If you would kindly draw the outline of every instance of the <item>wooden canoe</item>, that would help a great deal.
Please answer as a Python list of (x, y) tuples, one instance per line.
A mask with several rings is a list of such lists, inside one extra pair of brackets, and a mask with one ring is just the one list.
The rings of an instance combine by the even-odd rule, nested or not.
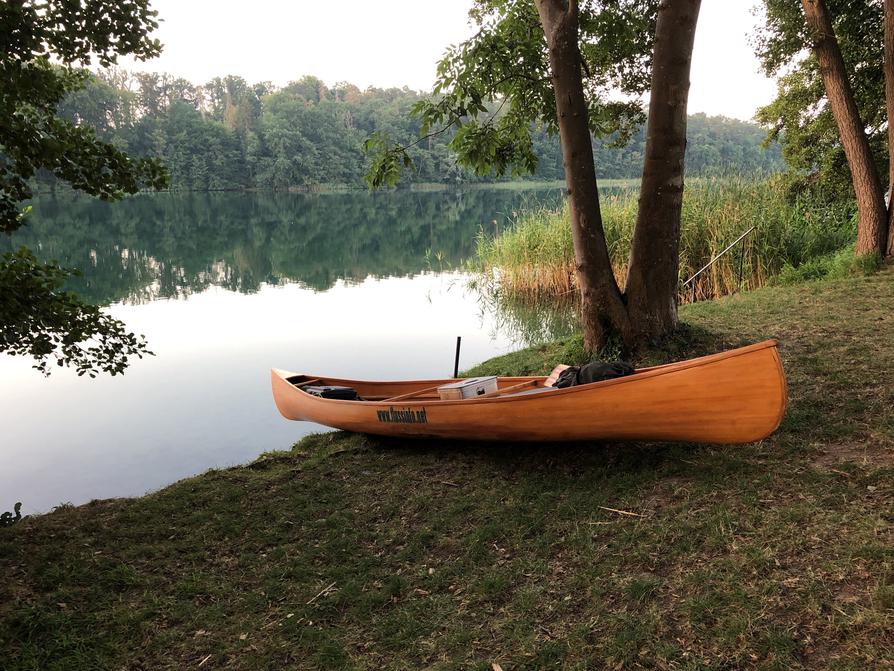
[[(622, 440), (658, 440), (721, 443), (746, 443), (765, 438), (779, 426), (787, 403), (786, 382), (774, 339), (733, 350), (686, 361), (641, 369), (631, 376), (561, 389), (543, 388), (543, 377), (499, 377), (497, 395), (460, 400), (439, 400), (436, 387), (456, 380), (360, 381), (272, 370), (273, 395), (279, 412), (288, 419), (309, 421), (344, 430), (390, 436), (511, 441)], [(299, 389), (307, 383), (354, 387), (363, 400), (324, 399)]]

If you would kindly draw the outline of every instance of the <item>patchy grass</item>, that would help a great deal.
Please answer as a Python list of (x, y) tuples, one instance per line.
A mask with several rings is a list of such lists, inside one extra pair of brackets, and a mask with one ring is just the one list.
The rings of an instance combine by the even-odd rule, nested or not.
[[(766, 441), (738, 447), (677, 444), (487, 445), (391, 441), (341, 433), (310, 436), (288, 453), (272, 453), (245, 467), (205, 473), (139, 499), (99, 501), (28, 519), (0, 532), (0, 667), (6, 669), (489, 669), (494, 662), (506, 669), (880, 669), (894, 666), (894, 389), (894, 272), (872, 276), (771, 288), (684, 309), (687, 331), (654, 358), (679, 358), (772, 336), (779, 337), (792, 401), (780, 431)], [(476, 371), (542, 372), (577, 348), (573, 339), (489, 361)]]

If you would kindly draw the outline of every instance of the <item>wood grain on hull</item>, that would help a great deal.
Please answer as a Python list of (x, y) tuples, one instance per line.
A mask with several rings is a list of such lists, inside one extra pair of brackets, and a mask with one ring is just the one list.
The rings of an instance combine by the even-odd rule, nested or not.
[[(372, 401), (341, 401), (321, 398), (305, 393), (286, 380), (297, 374), (274, 369), (272, 373), (273, 394), (280, 413), (288, 419), (312, 421), (336, 428), (379, 435), (509, 441), (600, 440), (673, 440), (720, 443), (748, 443), (765, 437), (777, 429), (788, 401), (784, 376), (775, 341), (767, 341), (739, 349), (682, 362), (640, 370), (633, 376), (534, 394), (510, 394), (493, 398), (446, 401), (424, 396), (394, 402)], [(392, 382), (361, 381), (306, 375), (302, 379), (320, 378), (327, 384), (352, 386), (364, 397), (392, 398), (450, 381), (427, 380)], [(499, 388), (545, 379), (532, 377), (499, 378)]]

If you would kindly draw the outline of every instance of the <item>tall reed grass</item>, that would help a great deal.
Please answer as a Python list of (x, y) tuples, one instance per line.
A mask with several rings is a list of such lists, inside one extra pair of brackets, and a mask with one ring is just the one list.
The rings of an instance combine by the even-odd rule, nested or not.
[[(790, 198), (781, 179), (760, 180), (734, 178), (696, 179), (687, 182), (682, 210), (680, 256), (680, 285), (753, 225), (755, 230), (695, 281), (695, 300), (725, 295), (735, 291), (759, 287), (781, 272), (831, 254), (848, 245), (855, 237), (854, 209), (839, 203), (831, 204), (815, 197)], [(495, 279), (502, 294), (520, 298), (570, 296), (575, 293), (574, 258), (567, 206), (556, 209), (534, 208), (516, 213), (510, 226), (497, 236), (478, 235), (475, 265), (482, 276)], [(621, 287), (626, 277), (631, 238), (636, 218), (638, 193), (633, 189), (600, 197), (606, 240), (613, 269)], [(690, 286), (680, 292), (680, 302), (687, 302), (694, 297)]]

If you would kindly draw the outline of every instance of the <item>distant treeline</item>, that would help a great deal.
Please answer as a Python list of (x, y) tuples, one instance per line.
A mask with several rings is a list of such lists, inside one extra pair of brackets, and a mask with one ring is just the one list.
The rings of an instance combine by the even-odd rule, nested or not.
[[(345, 82), (329, 87), (310, 75), (279, 89), (268, 82), (250, 85), (238, 76), (219, 77), (201, 86), (165, 74), (128, 72), (113, 69), (92, 76), (85, 88), (69, 96), (60, 109), (63, 116), (95, 128), (101, 136), (135, 156), (161, 157), (172, 174), (172, 188), (185, 190), (282, 189), (320, 185), (361, 186), (366, 164), (361, 143), (375, 131), (384, 131), (394, 141), (407, 145), (419, 139), (419, 122), (410, 115), (411, 106), (425, 94), (404, 89), (361, 89)], [(729, 118), (690, 115), (686, 171), (692, 175), (772, 173), (784, 168), (778, 146), (761, 147), (766, 132), (756, 125)], [(404, 181), (442, 183), (489, 181), (460, 168), (448, 146), (450, 132), (430, 138), (410, 149), (415, 168), (405, 172)], [(625, 147), (612, 147), (609, 140), (593, 140), (599, 178), (633, 178), (641, 175), (645, 136), (641, 130)], [(533, 141), (539, 162), (534, 178), (546, 180), (564, 178), (558, 139), (539, 128)]]

